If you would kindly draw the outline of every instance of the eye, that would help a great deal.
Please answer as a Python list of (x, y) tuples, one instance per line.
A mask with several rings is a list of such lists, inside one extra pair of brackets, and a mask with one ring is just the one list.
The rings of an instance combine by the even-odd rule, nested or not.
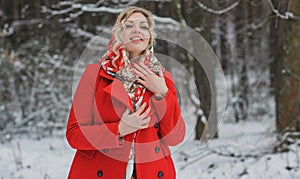
[(148, 30), (149, 28), (150, 27), (143, 25), (145, 26), (140, 26), (141, 29)]
[(129, 29), (133, 28), (133, 25), (129, 24), (125, 24), (124, 27), (125, 25), (125, 29)]

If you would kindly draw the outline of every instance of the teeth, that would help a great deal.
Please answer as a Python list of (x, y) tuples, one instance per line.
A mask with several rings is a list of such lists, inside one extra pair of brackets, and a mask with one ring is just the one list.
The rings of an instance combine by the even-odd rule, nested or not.
[(143, 40), (143, 39), (136, 37), (132, 38), (130, 39), (132, 40)]

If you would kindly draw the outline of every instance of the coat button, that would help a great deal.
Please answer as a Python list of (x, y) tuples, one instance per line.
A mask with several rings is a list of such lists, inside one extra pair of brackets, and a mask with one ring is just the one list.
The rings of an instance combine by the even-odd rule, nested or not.
[(160, 171), (158, 173), (158, 178), (162, 178), (164, 176), (164, 172)]
[(99, 177), (102, 177), (103, 175), (102, 169), (101, 171), (100, 169), (97, 173), (98, 178)]
[(107, 149), (103, 149), (104, 154), (105, 153), (108, 153), (109, 150)]
[(159, 123), (157, 123), (159, 122), (155, 123), (154, 127), (157, 128), (159, 127)]
[(160, 152), (160, 147), (156, 146), (158, 147), (155, 147), (155, 152), (158, 153)]

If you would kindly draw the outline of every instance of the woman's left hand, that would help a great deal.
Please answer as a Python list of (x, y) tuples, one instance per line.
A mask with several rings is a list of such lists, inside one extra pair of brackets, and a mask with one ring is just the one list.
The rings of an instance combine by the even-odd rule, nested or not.
[(153, 72), (143, 63), (137, 64), (139, 63), (133, 63), (134, 71), (140, 78), (139, 77), (138, 82), (145, 86), (145, 87), (156, 95), (161, 96), (165, 96), (168, 90), (163, 74), (162, 70), (160, 70), (159, 75), (158, 75)]

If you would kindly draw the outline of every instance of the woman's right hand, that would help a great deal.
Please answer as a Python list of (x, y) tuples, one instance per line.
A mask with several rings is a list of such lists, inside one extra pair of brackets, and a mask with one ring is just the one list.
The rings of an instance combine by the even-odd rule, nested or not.
[(146, 103), (144, 103), (137, 111), (131, 114), (128, 113), (130, 113), (130, 109), (128, 107), (126, 110), (123, 114), (118, 126), (120, 136), (124, 136), (128, 134), (132, 133), (140, 129), (144, 129), (148, 127), (150, 121), (150, 117), (149, 114), (151, 109), (150, 105), (144, 112), (145, 106), (146, 108)]

